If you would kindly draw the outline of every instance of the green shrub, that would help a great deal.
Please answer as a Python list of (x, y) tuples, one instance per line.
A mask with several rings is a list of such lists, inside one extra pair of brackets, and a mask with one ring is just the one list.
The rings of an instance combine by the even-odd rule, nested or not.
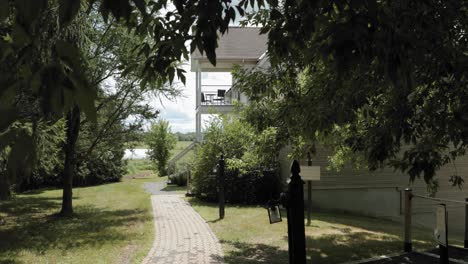
[(187, 179), (190, 172), (188, 171), (181, 171), (173, 174), (169, 175), (169, 179), (172, 184), (175, 184), (179, 186), (186, 186), (187, 184)]
[(277, 161), (278, 145), (276, 139), (276, 130), (269, 129), (259, 134), (247, 123), (236, 117), (229, 116), (213, 119), (206, 131), (204, 143), (197, 149), (194, 164), (192, 186), (194, 193), (198, 198), (209, 201), (217, 201), (217, 178), (213, 170), (218, 163), (220, 156), (224, 154), (226, 163), (225, 194), (226, 202), (250, 204), (255, 203), (263, 203), (279, 194), (281, 186), (278, 173), (276, 173), (278, 166)]
[[(266, 203), (269, 199), (277, 198), (281, 190), (276, 171), (249, 171), (242, 173), (238, 170), (227, 170), (225, 174), (225, 199), (227, 203), (249, 204), (260, 203)], [(213, 173), (203, 178), (196, 186), (196, 196), (200, 199), (213, 202), (217, 201), (218, 193), (217, 175), (213, 174)]]

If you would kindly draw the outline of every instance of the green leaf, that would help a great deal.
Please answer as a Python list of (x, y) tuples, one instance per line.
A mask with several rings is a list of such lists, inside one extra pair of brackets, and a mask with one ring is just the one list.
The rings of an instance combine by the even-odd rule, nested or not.
[(177, 69), (177, 75), (178, 77), (185, 86), (186, 83), (186, 78), (184, 73), (187, 72), (183, 69)]
[(62, 24), (66, 25), (70, 23), (78, 13), (80, 9), (81, 5), (81, 0), (59, 0), (59, 15), (61, 24)]
[(80, 90), (73, 94), (75, 94), (76, 103), (85, 114), (86, 116), (91, 122), (96, 123), (97, 121), (97, 116), (95, 104), (95, 99), (97, 98), (97, 94), (96, 91), (89, 86), (82, 86)]
[(175, 71), (173, 67), (169, 67), (167, 71), (168, 71), (169, 81), (171, 83), (173, 82), (175, 75)]

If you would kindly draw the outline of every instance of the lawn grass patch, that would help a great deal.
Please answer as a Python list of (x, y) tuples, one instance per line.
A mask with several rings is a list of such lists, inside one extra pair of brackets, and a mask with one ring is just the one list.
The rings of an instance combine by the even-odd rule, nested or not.
[(154, 164), (148, 159), (135, 159), (133, 160), (127, 160), (127, 168), (126, 166), (127, 171), (127, 175), (139, 176), (144, 177), (142, 176), (147, 176), (151, 177), (156, 176), (157, 173)]
[(74, 189), (74, 204), (75, 216), (67, 218), (58, 218), (54, 214), (60, 211), (62, 190), (41, 190), (15, 196), (12, 200), (0, 203), (0, 217), (5, 222), (0, 225), (0, 263), (140, 263), (149, 251), (153, 242), (154, 234), (153, 219), (149, 194), (144, 192), (141, 185), (145, 182), (159, 180), (159, 178), (155, 178), (127, 180), (122, 182), (98, 186)]
[[(358, 260), (386, 254), (401, 252), (403, 244), (403, 224), (391, 221), (376, 218), (337, 213), (314, 212), (312, 216), (312, 222), (310, 226), (306, 226), (306, 238), (308, 262), (316, 264), (325, 263), (340, 263), (353, 260)], [(223, 245), (226, 263), (269, 263), (273, 264), (288, 263), (287, 238), (287, 224), (286, 213), (283, 214), (283, 222), (270, 225), (268, 219), (266, 209), (259, 206), (241, 206), (227, 205), (225, 219), (219, 221), (217, 204), (201, 202), (194, 198), (187, 198), (193, 207), (209, 224)], [(420, 228), (413, 228), (413, 245), (415, 249), (424, 250), (435, 247), (432, 230)]]

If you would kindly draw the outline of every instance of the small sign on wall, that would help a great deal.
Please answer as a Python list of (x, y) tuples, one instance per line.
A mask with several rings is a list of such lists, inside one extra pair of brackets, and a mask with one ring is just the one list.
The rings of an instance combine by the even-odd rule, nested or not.
[(316, 181), (320, 180), (320, 176), (321, 174), (320, 170), (320, 166), (301, 166), (301, 170), (300, 175), (302, 180), (307, 181), (312, 181), (312, 180)]
[(437, 243), (446, 247), (447, 247), (448, 242), (447, 233), (447, 214), (446, 205), (444, 204), (440, 204), (436, 209), (436, 225), (434, 231), (434, 237)]

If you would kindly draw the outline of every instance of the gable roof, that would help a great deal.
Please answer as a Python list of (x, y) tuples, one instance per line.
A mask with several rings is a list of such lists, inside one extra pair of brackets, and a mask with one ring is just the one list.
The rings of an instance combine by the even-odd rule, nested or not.
[[(224, 59), (251, 59), (258, 60), (267, 50), (267, 35), (260, 35), (260, 28), (256, 27), (230, 27), (227, 33), (219, 37), (218, 42), (218, 47), (216, 50), (216, 56), (217, 60)], [(206, 58), (205, 54), (203, 55), (196, 49), (192, 54), (192, 59), (201, 59)]]

